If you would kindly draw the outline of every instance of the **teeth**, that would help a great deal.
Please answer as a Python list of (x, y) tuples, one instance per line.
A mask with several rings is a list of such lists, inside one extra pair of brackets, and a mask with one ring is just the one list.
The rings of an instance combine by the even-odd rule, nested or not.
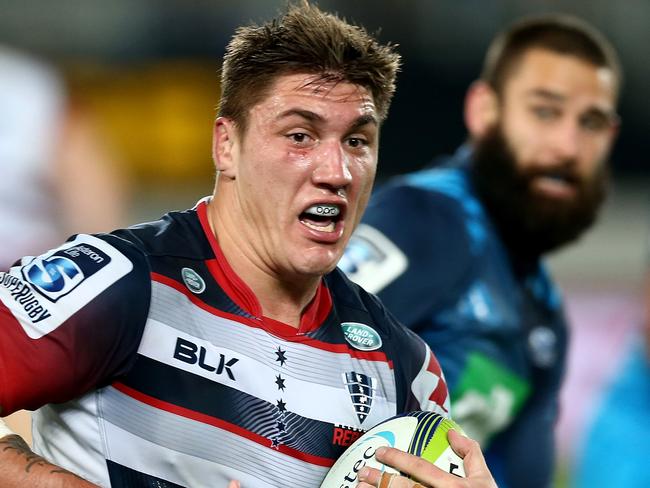
[(337, 205), (319, 204), (308, 208), (304, 213), (320, 216), (331, 217), (335, 217), (340, 214), (340, 210)]
[(315, 230), (322, 232), (334, 232), (336, 228), (336, 224), (334, 222), (330, 222), (328, 225), (324, 226), (315, 225), (309, 222), (303, 221), (303, 224), (312, 229)]

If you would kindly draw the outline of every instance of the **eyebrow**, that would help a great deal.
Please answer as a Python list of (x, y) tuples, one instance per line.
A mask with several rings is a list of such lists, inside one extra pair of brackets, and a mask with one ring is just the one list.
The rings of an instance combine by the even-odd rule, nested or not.
[(566, 96), (556, 92), (550, 90), (544, 89), (538, 88), (540, 89), (536, 89), (530, 90), (527, 94), (528, 96), (542, 98), (550, 101), (563, 102), (568, 98)]
[[(309, 110), (294, 108), (285, 111), (278, 115), (277, 120), (294, 116), (300, 117), (310, 122), (322, 123), (325, 122), (325, 118), (319, 114)], [(351, 124), (350, 129), (357, 129), (363, 126), (370, 124), (377, 126), (380, 124), (374, 115), (366, 114), (360, 116)]]
[[(529, 90), (528, 95), (532, 97), (542, 98), (549, 101), (562, 102), (566, 101), (567, 97), (559, 93), (550, 90), (544, 89), (534, 89), (530, 91)], [(599, 113), (615, 122), (618, 120), (619, 116), (615, 110), (608, 110), (601, 107), (596, 106), (589, 108), (588, 112), (595, 113)]]

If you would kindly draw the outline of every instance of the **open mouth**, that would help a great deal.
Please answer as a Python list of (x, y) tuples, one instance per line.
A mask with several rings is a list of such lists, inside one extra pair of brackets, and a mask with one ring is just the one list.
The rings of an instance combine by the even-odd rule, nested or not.
[(551, 197), (562, 198), (567, 198), (573, 196), (579, 183), (578, 179), (576, 176), (565, 171), (546, 171), (546, 172), (535, 175), (531, 182), (537, 190)]
[(321, 232), (335, 232), (337, 223), (342, 219), (342, 210), (338, 205), (330, 204), (316, 204), (308, 208), (300, 214), (299, 218), (300, 222), (311, 229)]

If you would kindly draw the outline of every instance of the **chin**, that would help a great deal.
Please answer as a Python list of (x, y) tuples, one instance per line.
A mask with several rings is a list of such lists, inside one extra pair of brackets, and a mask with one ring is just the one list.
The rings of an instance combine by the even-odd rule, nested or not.
[(331, 249), (327, 251), (310, 254), (308, 252), (303, 255), (304, 259), (302, 262), (297, 264), (296, 269), (307, 275), (324, 275), (332, 271), (336, 266), (341, 257), (342, 252), (333, 253)]

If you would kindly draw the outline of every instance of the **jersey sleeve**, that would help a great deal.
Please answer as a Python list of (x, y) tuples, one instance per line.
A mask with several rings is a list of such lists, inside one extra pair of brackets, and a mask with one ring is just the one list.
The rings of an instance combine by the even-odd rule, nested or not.
[(396, 318), (385, 308), (377, 297), (366, 293), (367, 302), (372, 302), (368, 308), (374, 311), (375, 319), (380, 315), (379, 321), (388, 335), (395, 374), (397, 380), (396, 384), (398, 401), (397, 408), (399, 413), (421, 410), (436, 412), (448, 418), (450, 410), (450, 397), (446, 381), (439, 362), (429, 347), (421, 338), (398, 322)]
[(59, 403), (72, 399), (93, 388), (109, 383), (111, 379), (127, 371), (134, 359), (147, 316), (151, 293), (148, 265), (144, 254), (126, 241), (110, 235), (97, 236), (79, 235), (63, 245), (40, 256), (24, 258), (7, 272), (0, 273), (0, 410), (4, 416), (18, 409), (32, 410), (48, 403)]
[(390, 311), (407, 327), (414, 328), (420, 320), (426, 318), (457, 298), (459, 288), (466, 277), (469, 264), (470, 245), (462, 215), (462, 210), (454, 199), (439, 193), (402, 184), (394, 184), (381, 190), (373, 197), (362, 222), (351, 239), (339, 266), (349, 277), (368, 291), (377, 294)]
[(419, 410), (436, 412), (446, 417), (450, 417), (450, 398), (447, 384), (439, 362), (431, 350), (426, 343), (422, 342), (423, 352), (423, 357), (420, 363), (420, 367), (416, 374), (410, 382), (411, 404), (407, 406), (407, 410)]

